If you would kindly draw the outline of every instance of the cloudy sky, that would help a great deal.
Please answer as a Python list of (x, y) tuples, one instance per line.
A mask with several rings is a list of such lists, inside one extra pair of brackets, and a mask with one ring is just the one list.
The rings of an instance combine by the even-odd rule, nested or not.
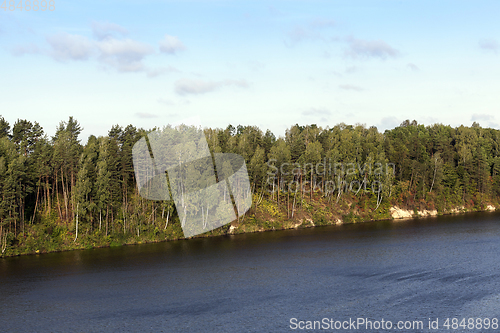
[(500, 28), (498, 21), (500, 1), (399, 1), (393, 0), (291, 1), (142, 1), (132, 0), (110, 1), (75, 1), (57, 0), (40, 4), (38, 11), (22, 9), (15, 7), (0, 7), (0, 114), (12, 124), (19, 118), (38, 121), (49, 135), (53, 135), (58, 122), (73, 115), (84, 127), (83, 140), (91, 134), (104, 135), (115, 124), (150, 128), (199, 115), (204, 126), (225, 128), (229, 124), (256, 125), (263, 129), (270, 129), (278, 136), (293, 124), (317, 124), (324, 127), (339, 123), (375, 125), (381, 130), (394, 127), (406, 119), (414, 119), (427, 125), (438, 122), (454, 126), (469, 125), (475, 120), (483, 126), (499, 128)]

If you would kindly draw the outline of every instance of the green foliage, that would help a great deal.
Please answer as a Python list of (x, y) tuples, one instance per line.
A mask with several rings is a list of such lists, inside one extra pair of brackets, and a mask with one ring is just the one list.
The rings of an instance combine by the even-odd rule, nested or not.
[[(408, 209), (435, 209), (441, 214), (458, 207), (480, 210), (491, 204), (498, 204), (500, 195), (500, 131), (481, 127), (477, 124), (454, 128), (440, 124), (426, 126), (406, 119), (399, 127), (381, 133), (374, 127), (340, 124), (324, 129), (315, 125), (293, 125), (282, 138), (253, 126), (230, 125), (226, 128), (204, 129), (211, 153), (228, 152), (237, 153), (244, 157), (250, 179), (254, 205), (247, 215), (237, 221), (238, 229), (234, 232), (265, 230), (292, 227), (309, 218), (317, 225), (330, 224), (340, 216), (347, 223), (372, 219), (389, 218), (391, 205), (404, 206)], [(103, 246), (120, 246), (124, 244), (182, 238), (183, 234), (173, 201), (152, 202), (144, 199), (138, 194), (131, 149), (139, 139), (152, 130), (139, 129), (131, 125), (124, 127), (114, 125), (104, 137), (90, 136), (84, 145), (80, 141), (81, 125), (72, 117), (59, 124), (53, 137), (49, 138), (38, 123), (20, 119), (12, 126), (0, 115), (0, 245), (3, 255)], [(226, 234), (229, 227), (225, 226), (205, 234), (210, 235)], [(325, 172), (335, 163), (343, 166), (335, 173)], [(335, 182), (335, 189), (325, 192), (324, 182)], [(190, 173), (202, 173), (196, 163), (192, 163)], [(379, 183), (379, 193), (369, 187)], [(175, 143), (176, 138), (170, 137), (165, 141)], [(77, 215), (79, 229), (75, 238)], [(191, 184), (201, 188), (207, 184)], [(310, 181), (315, 185), (312, 195)], [(315, 168), (321, 163), (326, 164), (319, 169)], [(292, 182), (301, 186), (290, 187)]]
[(320, 209), (318, 209), (313, 215), (313, 220), (316, 226), (317, 225), (324, 225), (328, 224), (328, 220), (326, 216), (325, 217), (325, 212)]
[(356, 221), (356, 216), (351, 210), (348, 214), (344, 215), (343, 215), (342, 219), (344, 223), (355, 223)]

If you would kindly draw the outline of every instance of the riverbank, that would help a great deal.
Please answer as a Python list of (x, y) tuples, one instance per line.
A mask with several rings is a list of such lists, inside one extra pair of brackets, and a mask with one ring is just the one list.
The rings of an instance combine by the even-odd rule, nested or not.
[[(228, 233), (233, 234), (268, 231), (269, 230), (302, 228), (329, 225), (337, 225), (353, 223), (360, 223), (384, 220), (399, 220), (458, 214), (462, 214), (474, 212), (492, 212), (497, 210), (500, 206), (498, 203), (494, 204), (490, 203), (475, 204), (443, 207), (437, 209), (430, 205), (433, 208), (427, 208), (418, 209), (417, 207), (409, 208), (400, 203), (392, 204), (387, 203), (381, 204), (378, 208), (372, 207), (373, 203), (368, 202), (364, 207), (361, 202), (354, 202), (355, 198), (349, 197), (344, 204), (337, 204), (327, 208), (321, 201), (303, 202), (304, 208), (297, 211), (293, 218), (289, 219), (273, 205), (268, 202), (261, 203), (263, 207), (256, 208), (260, 214), (255, 214), (265, 218), (273, 224), (281, 223), (281, 227), (277, 228), (274, 224), (272, 227), (265, 223), (263, 226), (261, 221), (255, 215), (247, 217), (251, 222), (242, 222), (234, 221), (229, 228)], [(255, 227), (260, 225), (262, 226), (263, 227), (259, 229)]]
[[(318, 226), (335, 225), (383, 220), (397, 220), (472, 212), (495, 211), (500, 207), (499, 203), (493, 200), (482, 197), (464, 204), (457, 204), (451, 201), (435, 205), (435, 201), (423, 202), (410, 206), (398, 200), (387, 200), (378, 205), (374, 199), (362, 196), (346, 195), (338, 201), (333, 198), (327, 198), (319, 196), (305, 198), (291, 202), (287, 201), (279, 203), (271, 198), (254, 195), (252, 208), (241, 218), (236, 220), (231, 223), (196, 237), (210, 237), (237, 234), (289, 229), (307, 228)], [(6, 247), (0, 255), (2, 257), (76, 250), (160, 242), (185, 239), (176, 213), (169, 222), (161, 218), (152, 219), (151, 223), (142, 227), (133, 234), (124, 234), (116, 231), (106, 234), (104, 230), (81, 230), (77, 238), (74, 232), (75, 224), (66, 224), (47, 219), (39, 224), (27, 225), (25, 231), (20, 233), (13, 239), (9, 239), (10, 246)]]
[(143, 331), (145, 326), (152, 331), (163, 331), (167, 322), (169, 332), (184, 332), (188, 326), (198, 332), (221, 332), (221, 322), (231, 331), (249, 331), (280, 332), (299, 311), (319, 320), (318, 312), (327, 311), (328, 317), (348, 319), (354, 315), (371, 318), (423, 320), (427, 324), (427, 315), (444, 318), (459, 314), (474, 317), (479, 309), (483, 318), (494, 318), (498, 308), (497, 296), (500, 291), (500, 279), (495, 270), (500, 250), (500, 213), (471, 213), (396, 222), (388, 221), (351, 224), (339, 227), (310, 228), (206, 238), (133, 246), (0, 259), (0, 278), (2, 285), (3, 331), (18, 331), (21, 324), (24, 331)]

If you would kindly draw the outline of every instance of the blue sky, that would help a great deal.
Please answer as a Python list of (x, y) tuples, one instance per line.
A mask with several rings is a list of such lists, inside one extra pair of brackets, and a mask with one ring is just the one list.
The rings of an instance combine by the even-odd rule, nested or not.
[(0, 8), (0, 114), (12, 124), (19, 118), (38, 121), (49, 135), (53, 135), (58, 123), (72, 115), (84, 126), (83, 141), (91, 134), (104, 136), (113, 124), (151, 128), (199, 115), (204, 126), (225, 128), (228, 124), (255, 125), (264, 130), (270, 129), (279, 137), (293, 124), (316, 124), (324, 128), (340, 123), (375, 125), (381, 130), (394, 127), (406, 119), (415, 119), (424, 124), (441, 123), (457, 126), (477, 121), (483, 126), (499, 128), (500, 28), (498, 21), (499, 1), (314, 1), (84, 1), (55, 0), (51, 11), (29, 11), (17, 9)]

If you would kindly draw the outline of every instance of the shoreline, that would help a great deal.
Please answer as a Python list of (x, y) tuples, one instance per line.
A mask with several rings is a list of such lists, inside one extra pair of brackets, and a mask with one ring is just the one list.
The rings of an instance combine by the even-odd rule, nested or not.
[(53, 253), (81, 250), (89, 250), (93, 249), (117, 247), (159, 243), (166, 242), (202, 238), (230, 236), (249, 233), (255, 233), (285, 230), (313, 228), (315, 227), (339, 225), (361, 223), (365, 223), (381, 221), (393, 221), (397, 222), (414, 219), (436, 217), (450, 215), (464, 215), (470, 213), (492, 213), (500, 210), (492, 205), (487, 205), (486, 209), (482, 210), (469, 210), (463, 206), (456, 207), (449, 211), (442, 213), (438, 213), (437, 210), (413, 210), (399, 208), (399, 206), (393, 206), (389, 208), (391, 217), (387, 218), (359, 220), (360, 221), (347, 222), (337, 219), (332, 223), (320, 224), (316, 225), (312, 219), (306, 218), (308, 225), (301, 219), (299, 224), (295, 224), (291, 227), (275, 228), (268, 228), (250, 231), (234, 232), (238, 227), (233, 226), (231, 222), (229, 228), (224, 234), (203, 234), (198, 236), (156, 240), (144, 241), (125, 243), (118, 245), (105, 245), (95, 246), (90, 248), (83, 246), (79, 248), (63, 249), (51, 251), (38, 251), (8, 255), (0, 255), (0, 259), (32, 255), (39, 255)]

